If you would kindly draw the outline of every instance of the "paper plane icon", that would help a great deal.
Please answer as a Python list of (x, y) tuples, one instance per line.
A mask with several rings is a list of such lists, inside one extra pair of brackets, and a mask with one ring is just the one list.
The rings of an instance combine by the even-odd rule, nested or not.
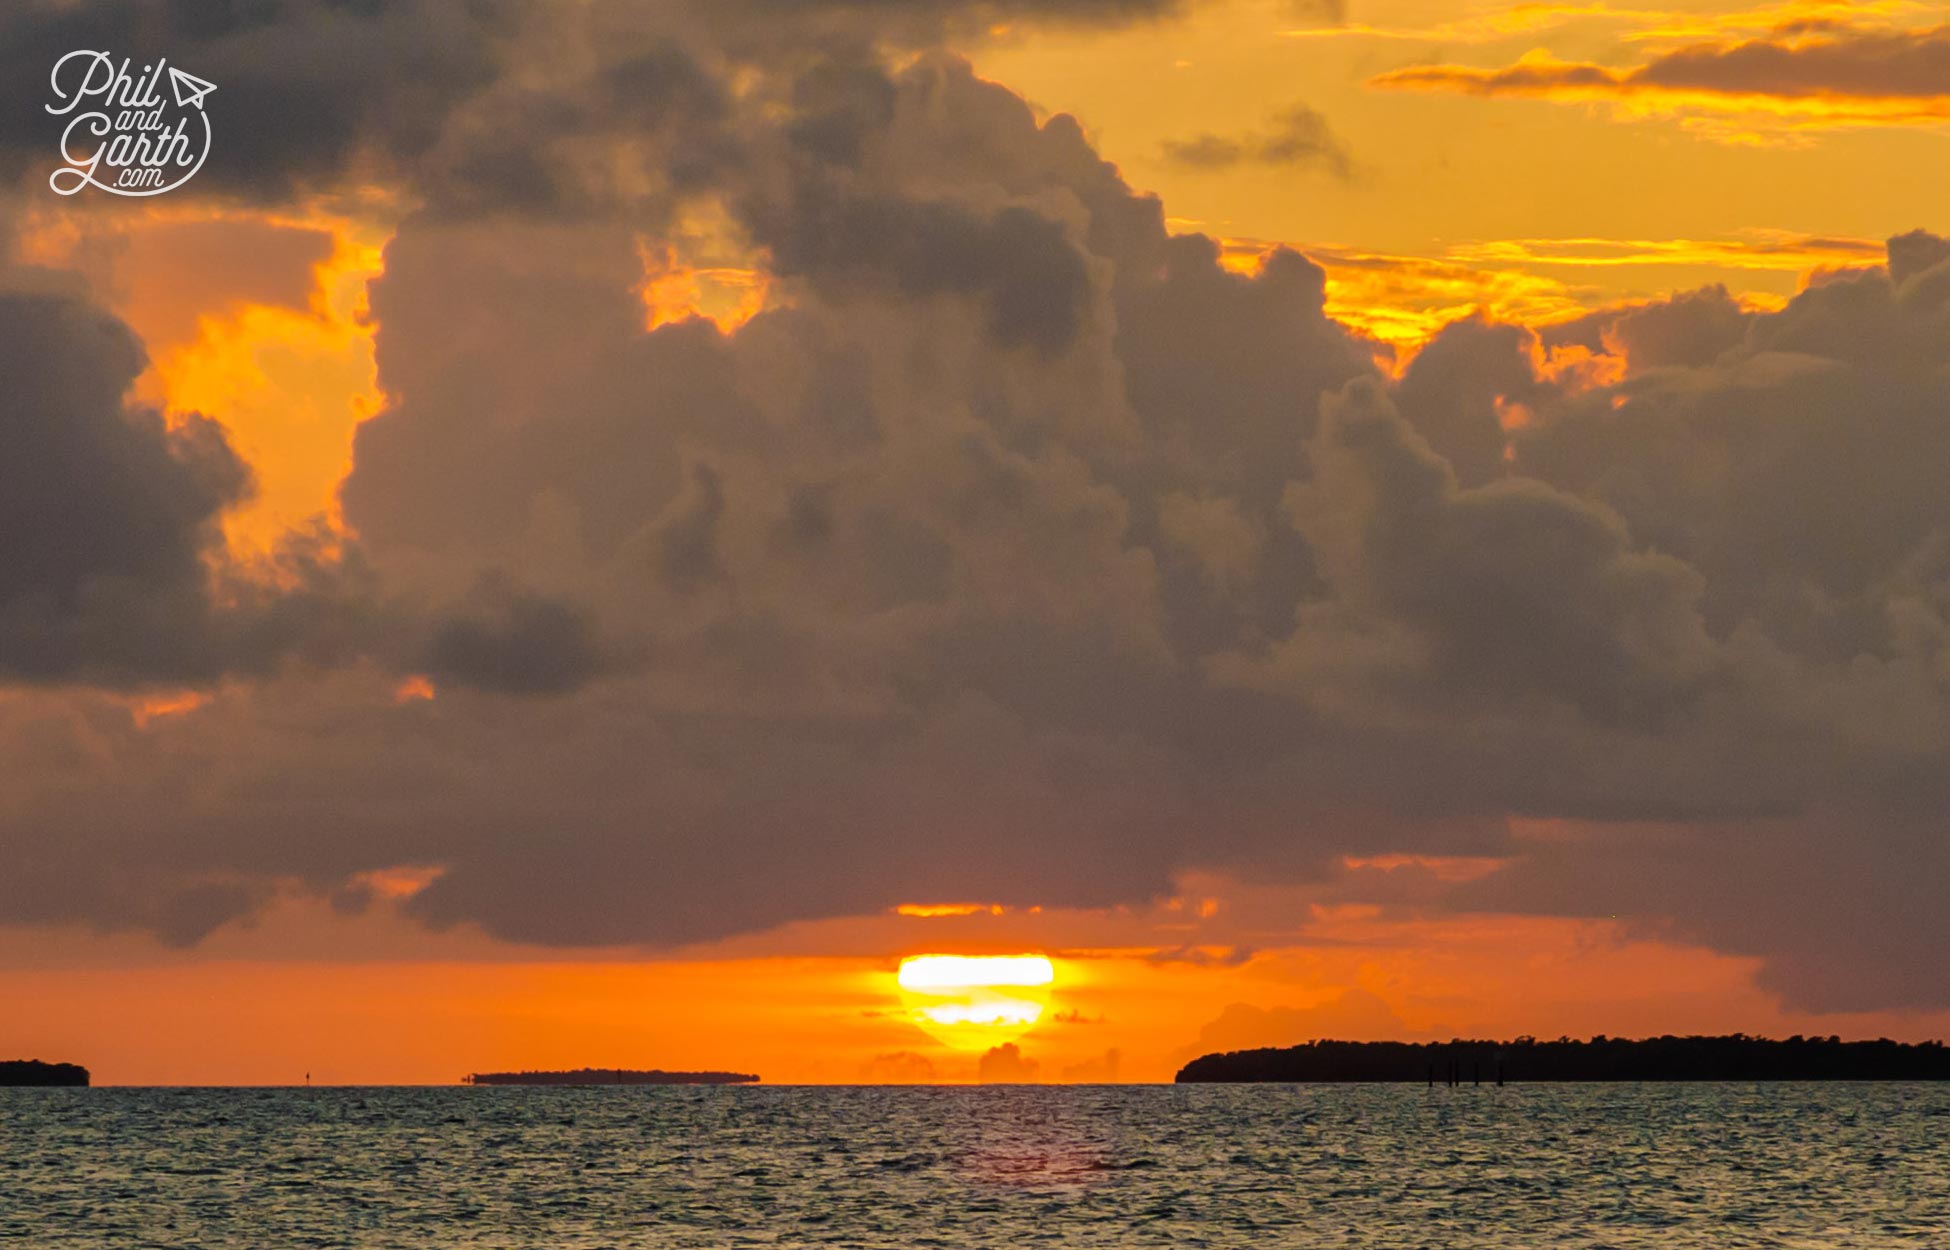
[(195, 107), (201, 110), (204, 97), (216, 89), (216, 85), (171, 66), (169, 70), (170, 80), (177, 104), (181, 107)]

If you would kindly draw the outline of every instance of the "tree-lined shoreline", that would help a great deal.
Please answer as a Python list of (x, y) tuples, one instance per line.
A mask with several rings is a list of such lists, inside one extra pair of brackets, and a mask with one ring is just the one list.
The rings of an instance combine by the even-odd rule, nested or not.
[(1597, 1035), (1585, 1042), (1565, 1037), (1543, 1042), (1528, 1036), (1506, 1041), (1457, 1039), (1446, 1042), (1359, 1042), (1320, 1040), (1294, 1046), (1209, 1054), (1189, 1062), (1176, 1074), (1176, 1083), (1325, 1082), (1418, 1082), (1453, 1084), (1554, 1081), (1695, 1081), (1950, 1080), (1950, 1050), (1941, 1042), (1843, 1041), (1838, 1037), (1791, 1037), (1782, 1041), (1734, 1033), (1722, 1036), (1663, 1036), (1634, 1040)]
[(70, 1063), (48, 1063), (37, 1060), (0, 1061), (0, 1087), (85, 1087), (91, 1084), (91, 1074), (86, 1067)]

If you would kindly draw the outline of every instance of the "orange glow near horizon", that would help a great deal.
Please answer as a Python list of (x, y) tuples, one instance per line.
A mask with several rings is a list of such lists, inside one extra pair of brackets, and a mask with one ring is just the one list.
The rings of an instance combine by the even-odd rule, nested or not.
[[(1294, 890), (1200, 881), (1189, 897), (1220, 891), (1226, 903), (1198, 922), (1222, 927), (1231, 916), (1264, 936), (1274, 916), (1301, 920), (1251, 951), (1221, 927), (1210, 940), (1164, 946), (1158, 940), (1204, 908), (1048, 912), (961, 920), (1059, 939), (1057, 954), (911, 959), (905, 978), (867, 951), (896, 942), (907, 919), (888, 915), (804, 924), (768, 937), (661, 955), (553, 950), (498, 942), (466, 927), (430, 934), (399, 909), (437, 870), (410, 864), (360, 875), (369, 902), (355, 913), (290, 898), (250, 925), (229, 925), (193, 951), (169, 950), (146, 939), (73, 930), (0, 929), (0, 999), (11, 1006), (7, 1050), (90, 1066), (98, 1084), (297, 1084), (452, 1084), (468, 1071), (595, 1067), (745, 1070), (771, 1083), (963, 1083), (981, 1080), (983, 1055), (1013, 1041), (1026, 1066), (1014, 1080), (1163, 1082), (1196, 1054), (1333, 1037), (1355, 1040), (1738, 1031), (1922, 1038), (1950, 1033), (1950, 1013), (1818, 1015), (1789, 1011), (1755, 982), (1759, 961), (1641, 936), (1611, 921), (1488, 915), (1431, 918), (1374, 904), (1309, 906)], [(999, 1011), (991, 1021), (937, 1023), (912, 1009), (954, 1005), (969, 984), (997, 998), (1040, 1004), (1029, 1021)], [(1461, 872), (1461, 862), (1381, 855), (1349, 872), (1356, 878)]]
[[(1527, 921), (1401, 933), (1343, 970), (1334, 951), (1272, 953), (1240, 967), (1160, 963), (1137, 954), (1089, 959), (1089, 983), (1065, 990), (1065, 1004), (1025, 1029), (972, 1026), (968, 1043), (952, 1045), (897, 1010), (885, 1011), (883, 984), (856, 959), (788, 958), (643, 963), (465, 959), (360, 962), (191, 960), (115, 968), (0, 968), (0, 991), (21, 1015), (8, 1043), (24, 1055), (84, 1062), (100, 1084), (297, 1084), (308, 1070), (318, 1084), (451, 1084), (467, 1071), (592, 1067), (728, 1068), (755, 1071), (769, 1084), (976, 1081), (978, 1054), (1013, 1039), (1047, 1082), (1106, 1080), (1105, 1052), (1123, 1056), (1116, 1080), (1163, 1081), (1195, 1054), (1333, 1036), (1354, 1039), (1714, 1031), (1937, 1037), (1945, 1021), (1786, 1015), (1750, 986), (1751, 962), (1656, 944), (1616, 947), (1599, 928), (1575, 922)], [(1433, 964), (1397, 942), (1453, 940), (1454, 950)], [(658, 1005), (683, 1003), (681, 1016)]]

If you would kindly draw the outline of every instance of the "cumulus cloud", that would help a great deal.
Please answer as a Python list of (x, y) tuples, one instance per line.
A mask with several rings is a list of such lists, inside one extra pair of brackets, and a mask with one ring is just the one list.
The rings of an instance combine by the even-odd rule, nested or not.
[(988, 1049), (978, 1061), (978, 1080), (984, 1083), (1033, 1083), (1039, 1079), (1040, 1062), (1024, 1055), (1019, 1046), (1012, 1042)]
[(1057, 354), (1071, 343), (1087, 310), (1089, 283), (1082, 258), (1066, 239), (1061, 223), (1023, 207), (1011, 206), (986, 215), (953, 205), (891, 198), (827, 199), (801, 197), (786, 205), (782, 225), (767, 219), (755, 233), (770, 249), (782, 275), (806, 277), (841, 294), (852, 284), (883, 288), (913, 298), (953, 294), (980, 300), (987, 327), (998, 344)]
[(1635, 305), (1605, 309), (1544, 330), (1539, 339), (1549, 345), (1575, 344), (1612, 357), (1634, 373), (1656, 368), (1708, 366), (1743, 343), (1754, 314), (1718, 285)]
[(56, 605), (73, 605), (85, 596), (89, 583), (116, 579), (164, 588), (199, 582), (197, 556), (219, 511), (248, 490), (248, 473), (216, 424), (199, 417), (170, 430), (156, 411), (124, 408), (123, 397), (144, 363), (140, 344), (121, 322), (74, 299), (34, 294), (0, 295), (0, 343), (10, 384), (7, 405), (4, 507), (10, 539), (0, 571), (0, 600), (18, 607), (31, 597)]
[(331, 637), (364, 611), (352, 568), (333, 565), (302, 536), (285, 545), (268, 580), (243, 571), (213, 573), (205, 562), (221, 547), (220, 516), (250, 494), (251, 475), (217, 423), (193, 412), (167, 424), (159, 411), (127, 402), (126, 394), (145, 363), (141, 346), (122, 322), (76, 295), (0, 289), (0, 364), (9, 382), (0, 404), (0, 526), (9, 536), (0, 559), (0, 672), (18, 682), (53, 683), (80, 681), (116, 687), (207, 682), (230, 672), (263, 672), (286, 654), (309, 647), (335, 649)]
[[(1404, 421), (1372, 384), (1332, 400), (1314, 446), (1315, 477), (1289, 493), (1291, 519), (1308, 539), (1336, 593), (1320, 615), (1359, 614), (1353, 623), (1337, 619), (1325, 628), (1378, 633), (1400, 628), (1402, 646), (1422, 679), (1469, 701), (1539, 698), (1574, 705), (1591, 721), (1661, 720), (1670, 708), (1699, 697), (1715, 673), (1714, 648), (1696, 608), (1702, 584), (1695, 571), (1669, 556), (1635, 550), (1626, 525), (1609, 511), (1530, 479), (1508, 478), (1469, 489), (1459, 488), (1452, 469)], [(1308, 636), (1310, 646), (1334, 645)]]
[(519, 694), (560, 694), (585, 683), (601, 669), (603, 661), (587, 617), (570, 603), (530, 594), (489, 592), (476, 610), (464, 611), (436, 625), (420, 666), (436, 680)]
[(198, 177), (199, 192), (217, 188), (252, 194), (284, 194), (304, 187), (322, 191), (368, 158), (390, 164), (415, 162), (432, 150), (457, 104), (495, 81), (513, 51), (510, 41), (530, 7), (525, 0), (493, 0), (459, 7), (430, 0), (384, 5), (349, 5), (320, 0), (283, 0), (254, 7), (102, 0), (81, 4), (27, 0), (0, 15), (0, 170), (14, 176), (49, 163), (65, 119), (46, 114), (48, 71), (58, 57), (76, 49), (109, 49), (138, 67), (162, 57), (220, 85), (222, 139)]
[(935, 1063), (926, 1056), (914, 1051), (896, 1051), (877, 1054), (861, 1066), (859, 1073), (863, 1081), (874, 1083), (913, 1084), (931, 1083), (939, 1078)]
[(538, 0), (348, 4), (335, 0), (276, 0), (248, 7), (135, 0), (24, 0), (0, 15), (0, 182), (45, 174), (64, 121), (45, 112), (48, 68), (73, 49), (107, 49), (139, 66), (163, 58), (217, 84), (224, 95), (211, 104), (221, 136), (192, 194), (230, 194), (255, 198), (326, 197), (380, 181), (449, 212), (536, 211), (628, 199), (647, 209), (735, 167), (745, 136), (728, 124), (729, 70), (739, 63), (839, 65), (879, 43), (911, 48), (1017, 21), (1100, 25), (1140, 21), (1179, 12), (1190, 0), (748, 0), (597, 4), (574, 14)]
[(1107, 1049), (1098, 1057), (1073, 1064), (1065, 1065), (1062, 1071), (1062, 1079), (1067, 1083), (1117, 1083), (1122, 1067), (1123, 1053), (1115, 1047)]
[[(1827, 275), (1772, 313), (1701, 291), (1539, 331), (1473, 319), (1444, 330), (1394, 378), (1375, 367), (1375, 345), (1327, 316), (1322, 268), (1290, 249), (1241, 274), (1204, 235), (1170, 236), (1158, 200), (1133, 191), (1069, 117), (1047, 117), (940, 51), (882, 56), (867, 4), (750, 4), (578, 9), (512, 73), (501, 8), (286, 6), (209, 19), (158, 9), (226, 92), (254, 48), (325, 57), (335, 23), (409, 22), (443, 71), (345, 122), (287, 133), (284, 153), (210, 179), (225, 195), (268, 197), (382, 176), (404, 207), (370, 297), (383, 409), (359, 429), (340, 542), (251, 592), (220, 561), (215, 532), (248, 478), (218, 429), (194, 417), (169, 424), (123, 399), (142, 357), (128, 333), (66, 296), (7, 297), (8, 437), (34, 454), (0, 459), (11, 544), (0, 560), (0, 654), (15, 688), (0, 700), (0, 919), (143, 929), (186, 942), (290, 887), (329, 897), (372, 870), (408, 862), (443, 869), (401, 906), (429, 925), (475, 924), (508, 939), (663, 946), (943, 896), (1090, 908), (1162, 894), (1187, 869), (1321, 877), (1352, 854), (1495, 855), (1511, 866), (1426, 905), (1636, 915), (1763, 957), (1771, 983), (1796, 1002), (1941, 1006), (1946, 935), (1923, 884), (1942, 879), (1950, 641), (1950, 421), (1950, 244), (1923, 232), (1892, 240), (1884, 263)], [(768, 280), (767, 308), (729, 331), (697, 318), (648, 327), (644, 258), (696, 214)], [(198, 684), (206, 703), (144, 723), (99, 685)], [(110, 8), (39, 5), (4, 19), (46, 42)], [(1133, 17), (1153, 5), (958, 6), (1024, 16)], [(363, 37), (346, 91), (403, 56)], [(1581, 830), (1577, 854), (1519, 836), (1536, 820)], [(436, 698), (395, 699), (408, 675), (428, 677)], [(1797, 936), (1811, 906), (1832, 943)]]

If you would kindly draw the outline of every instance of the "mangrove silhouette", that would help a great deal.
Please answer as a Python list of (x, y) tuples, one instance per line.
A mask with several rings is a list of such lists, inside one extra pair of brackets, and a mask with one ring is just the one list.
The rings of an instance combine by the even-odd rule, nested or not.
[(16, 1060), (12, 1061), (0, 1061), (0, 1086), (89, 1086), (91, 1077), (87, 1068), (71, 1063), (47, 1063), (37, 1060)]
[(1175, 1077), (1177, 1083), (1303, 1083), (1420, 1082), (1449, 1084), (1616, 1081), (1649, 1082), (1711, 1081), (1950, 1080), (1950, 1052), (1941, 1041), (1902, 1043), (1887, 1040), (1842, 1042), (1838, 1037), (1792, 1037), (1780, 1041), (1734, 1033), (1726, 1036), (1665, 1036), (1635, 1040), (1596, 1036), (1585, 1042), (1565, 1037), (1546, 1042), (1525, 1036), (1510, 1041), (1458, 1040), (1431, 1043), (1316, 1041), (1300, 1045), (1205, 1055), (1185, 1065)]
[(758, 1075), (713, 1071), (695, 1072), (584, 1068), (571, 1071), (533, 1071), (493, 1073), (473, 1073), (463, 1078), (463, 1084), (486, 1085), (715, 1085), (758, 1083)]

